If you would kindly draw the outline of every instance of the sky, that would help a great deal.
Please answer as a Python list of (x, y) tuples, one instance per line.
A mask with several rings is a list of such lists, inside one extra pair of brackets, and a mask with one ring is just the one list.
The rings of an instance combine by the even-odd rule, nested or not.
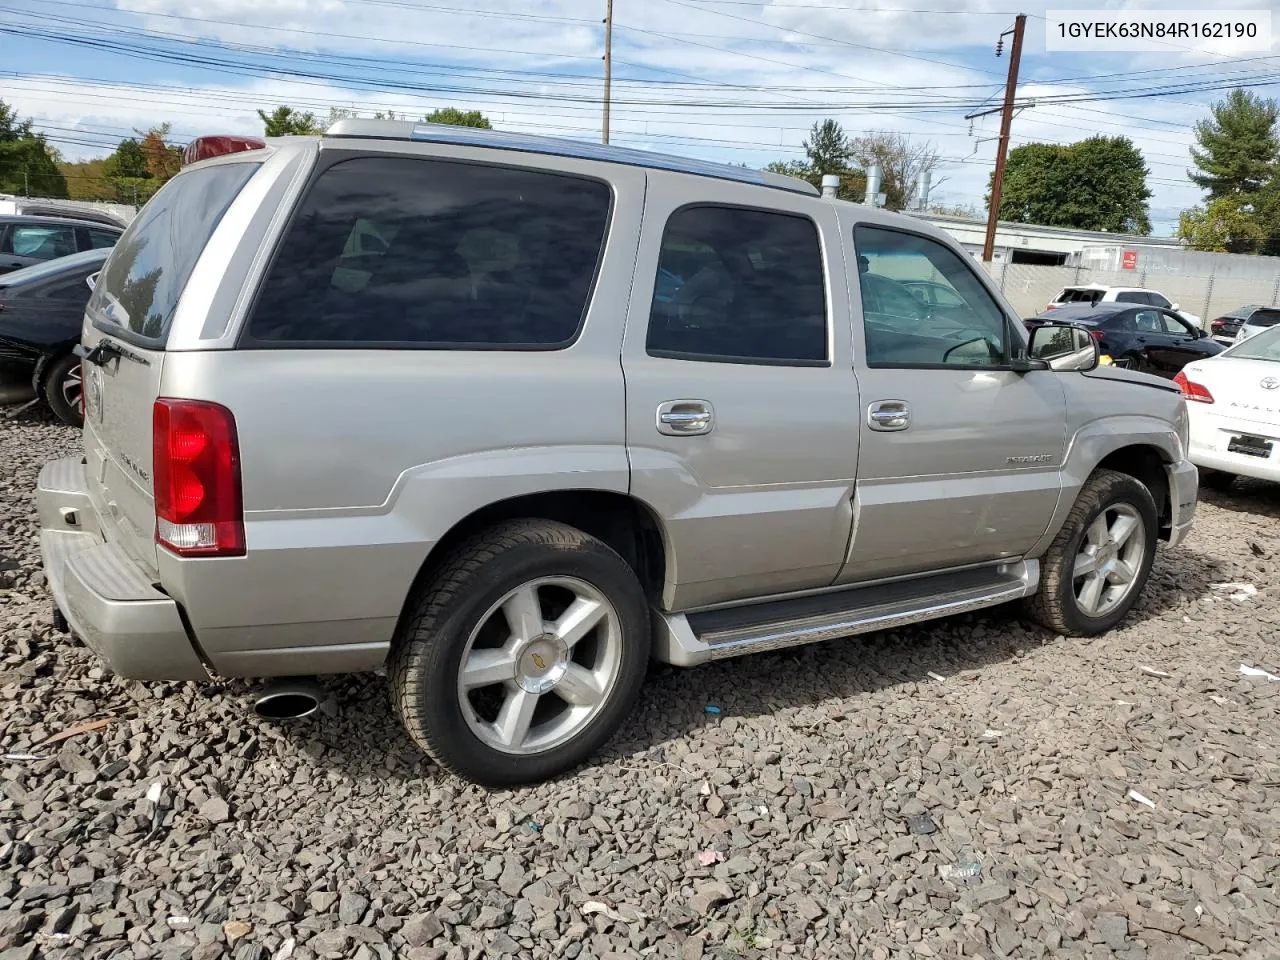
[[(832, 116), (850, 133), (897, 131), (941, 154), (930, 203), (981, 207), (1000, 129), (998, 115), (964, 119), (1001, 102), (1008, 64), (1009, 38), (997, 59), (995, 42), (1021, 12), (1029, 15), (1018, 89), (1021, 109), (1013, 121), (1011, 144), (1074, 141), (1097, 134), (1130, 136), (1147, 160), (1154, 234), (1173, 234), (1179, 212), (1199, 202), (1202, 193), (1186, 179), (1193, 125), (1232, 84), (1280, 97), (1280, 44), (1261, 51), (1222, 41), (1205, 50), (1184, 39), (1147, 53), (1046, 52), (1048, 9), (1204, 10), (1205, 4), (1167, 1), (1014, 4), (1005, 0), (614, 0), (612, 143), (754, 166), (803, 157), (802, 142), (812, 122)], [(131, 133), (167, 121), (177, 142), (208, 133), (261, 133), (257, 110), (288, 104), (327, 118), (330, 108), (394, 111), (416, 118), (442, 105), (481, 110), (500, 128), (596, 140), (600, 139), (605, 0), (0, 0), (0, 96), (29, 118), (69, 160), (104, 155)], [(1232, 10), (1271, 10), (1276, 0), (1229, 0)]]

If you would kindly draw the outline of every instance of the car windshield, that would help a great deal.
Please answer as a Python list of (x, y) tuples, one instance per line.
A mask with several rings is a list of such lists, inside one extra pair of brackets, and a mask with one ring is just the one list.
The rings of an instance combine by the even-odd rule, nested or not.
[(103, 262), (110, 250), (90, 250), (47, 261), (9, 273), (0, 278), (0, 288), (16, 287), (38, 282), (65, 272)]
[(1228, 349), (1223, 355), (1229, 357), (1240, 359), (1257, 360), (1280, 362), (1280, 326), (1274, 326)]

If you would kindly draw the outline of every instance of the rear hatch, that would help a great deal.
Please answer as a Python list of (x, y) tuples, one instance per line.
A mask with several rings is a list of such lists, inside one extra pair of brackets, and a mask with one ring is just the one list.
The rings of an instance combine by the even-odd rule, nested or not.
[[(224, 213), (261, 164), (250, 161), (199, 166), (184, 171), (163, 187), (138, 215), (113, 250), (86, 309), (82, 340), (85, 354), (85, 448), (87, 477), (106, 537), (118, 539), (154, 573), (156, 567), (155, 518), (152, 471), (153, 403), (159, 394), (169, 328), (192, 271)], [(193, 290), (191, 295), (212, 293)]]
[(1221, 417), (1228, 421), (1242, 421), (1257, 424), (1257, 432), (1273, 438), (1279, 433), (1280, 411), (1280, 360), (1248, 359), (1227, 354), (1223, 359), (1200, 362), (1191, 366), (1187, 375), (1189, 379), (1206, 388), (1213, 399), (1213, 404), (1203, 406), (1204, 411), (1216, 418)]

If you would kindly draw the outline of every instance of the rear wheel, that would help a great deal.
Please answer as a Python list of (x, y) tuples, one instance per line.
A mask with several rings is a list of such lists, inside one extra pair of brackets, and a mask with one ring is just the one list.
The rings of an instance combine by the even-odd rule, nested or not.
[(1039, 592), (1027, 602), (1032, 617), (1044, 626), (1069, 636), (1090, 636), (1105, 632), (1121, 620), (1136, 602), (1148, 578), (1155, 551), (1158, 519), (1154, 500), (1146, 487), (1128, 474), (1099, 469), (1086, 482), (1063, 527), (1042, 559), (1042, 579)]
[(1199, 472), (1199, 481), (1204, 486), (1220, 492), (1227, 491), (1235, 482), (1237, 475), (1227, 472), (1202, 468)]
[(650, 629), (647, 604), (637, 578), (620, 556), (602, 542), (562, 523), (528, 520), (501, 524), (471, 539), (456, 550), (421, 592), (397, 639), (390, 670), (393, 705), (412, 738), (440, 764), (463, 777), (488, 786), (511, 786), (544, 780), (582, 763), (611, 737), (634, 705), (649, 657)]
[(81, 408), (82, 378), (80, 358), (72, 354), (66, 354), (57, 358), (50, 364), (43, 381), (42, 393), (48, 405), (62, 422), (78, 427), (83, 426), (83, 418)]

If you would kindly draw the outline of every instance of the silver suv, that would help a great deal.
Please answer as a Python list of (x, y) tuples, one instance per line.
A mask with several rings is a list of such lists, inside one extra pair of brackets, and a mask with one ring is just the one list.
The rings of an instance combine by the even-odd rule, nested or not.
[[(113, 251), (86, 311), (84, 455), (47, 464), (38, 489), (46, 579), (68, 626), (120, 676), (142, 679), (286, 678), (387, 668), (394, 707), (415, 741), (449, 770), (491, 786), (539, 781), (584, 761), (627, 719), (651, 657), (681, 666), (882, 629), (1023, 599), (1034, 618), (1062, 635), (1094, 635), (1118, 623), (1142, 592), (1159, 538), (1176, 545), (1192, 524), (1198, 475), (1185, 456), (1188, 422), (1175, 384), (1101, 366), (1087, 329), (1045, 325), (1030, 335), (972, 258), (944, 234), (918, 220), (820, 197), (805, 183), (754, 171), (558, 140), (394, 121), (341, 121), (321, 137), (283, 139), (189, 165), (146, 206)], [(939, 307), (922, 304), (908, 285), (925, 281), (948, 290)], [(297, 684), (287, 704), (307, 703), (307, 686)]]

